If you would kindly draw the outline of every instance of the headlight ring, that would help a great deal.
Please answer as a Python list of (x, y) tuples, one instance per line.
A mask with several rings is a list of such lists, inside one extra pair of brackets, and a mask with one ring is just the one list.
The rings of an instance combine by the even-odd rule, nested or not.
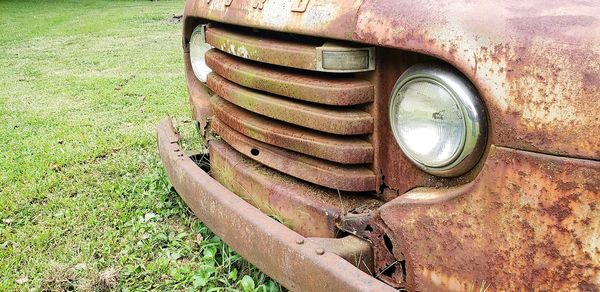
[(448, 65), (440, 63), (425, 63), (412, 66), (401, 75), (393, 89), (389, 107), (390, 123), (394, 137), (402, 150), (413, 163), (423, 170), (436, 176), (449, 177), (461, 175), (471, 169), (479, 160), (485, 148), (487, 136), (487, 118), (484, 106), (480, 100), (475, 89), (468, 79)]

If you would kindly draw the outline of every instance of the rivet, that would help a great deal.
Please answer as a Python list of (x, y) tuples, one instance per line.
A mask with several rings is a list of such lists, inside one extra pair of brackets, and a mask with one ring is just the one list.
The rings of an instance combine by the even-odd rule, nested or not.
[(299, 244), (299, 245), (304, 243), (304, 239), (302, 238), (298, 238), (297, 240), (296, 238), (296, 243)]
[(318, 255), (323, 255), (325, 253), (324, 249), (320, 248), (318, 248), (315, 250)]

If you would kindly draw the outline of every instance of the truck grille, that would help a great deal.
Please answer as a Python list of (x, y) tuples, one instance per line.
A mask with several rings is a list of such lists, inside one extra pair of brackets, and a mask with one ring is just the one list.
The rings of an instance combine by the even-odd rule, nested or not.
[(376, 189), (376, 175), (369, 166), (373, 161), (374, 149), (368, 138), (374, 127), (373, 117), (365, 109), (373, 100), (373, 85), (368, 81), (356, 78), (351, 74), (317, 72), (315, 49), (320, 44), (312, 39), (308, 43), (301, 41), (303, 37), (282, 38), (267, 32), (236, 30), (212, 25), (206, 29), (206, 41), (215, 48), (206, 53), (206, 63), (213, 71), (208, 77), (206, 85), (214, 94), (211, 99), (214, 116), (212, 128), (224, 141), (241, 153), (267, 166), (292, 176), (321, 186), (344, 191), (372, 191)]

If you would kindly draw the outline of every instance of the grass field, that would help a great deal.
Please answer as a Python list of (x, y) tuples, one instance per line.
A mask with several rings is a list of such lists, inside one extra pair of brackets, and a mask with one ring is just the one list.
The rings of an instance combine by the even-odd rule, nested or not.
[(168, 113), (175, 117), (183, 133), (190, 139), (194, 138), (193, 124), (190, 120), (183, 75), (180, 42), (180, 24), (167, 21), (172, 15), (182, 13), (183, 1), (4, 1), (0, 2), (0, 169), (0, 291), (25, 290), (145, 290), (200, 289), (258, 291), (277, 291), (280, 287), (236, 255), (195, 218), (171, 189), (158, 158), (155, 139), (155, 125)]

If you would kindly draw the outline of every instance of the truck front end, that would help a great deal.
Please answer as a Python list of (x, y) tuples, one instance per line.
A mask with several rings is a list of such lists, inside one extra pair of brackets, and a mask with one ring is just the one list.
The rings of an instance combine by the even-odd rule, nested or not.
[[(158, 128), (160, 154), (173, 186), (199, 218), (238, 253), (290, 290), (316, 291), (467, 290), (490, 288), (496, 290), (597, 290), (600, 285), (600, 161), (599, 81), (600, 23), (595, 17), (598, 5), (561, 3), (551, 11), (539, 9), (540, 3), (473, 4), (467, 1), (441, 5), (437, 1), (235, 0), (187, 0), (184, 17), (183, 42), (186, 76), (192, 113), (207, 147), (208, 159), (200, 164), (179, 149), (179, 137), (168, 118)], [(554, 11), (567, 11), (566, 15), (549, 15)]]

